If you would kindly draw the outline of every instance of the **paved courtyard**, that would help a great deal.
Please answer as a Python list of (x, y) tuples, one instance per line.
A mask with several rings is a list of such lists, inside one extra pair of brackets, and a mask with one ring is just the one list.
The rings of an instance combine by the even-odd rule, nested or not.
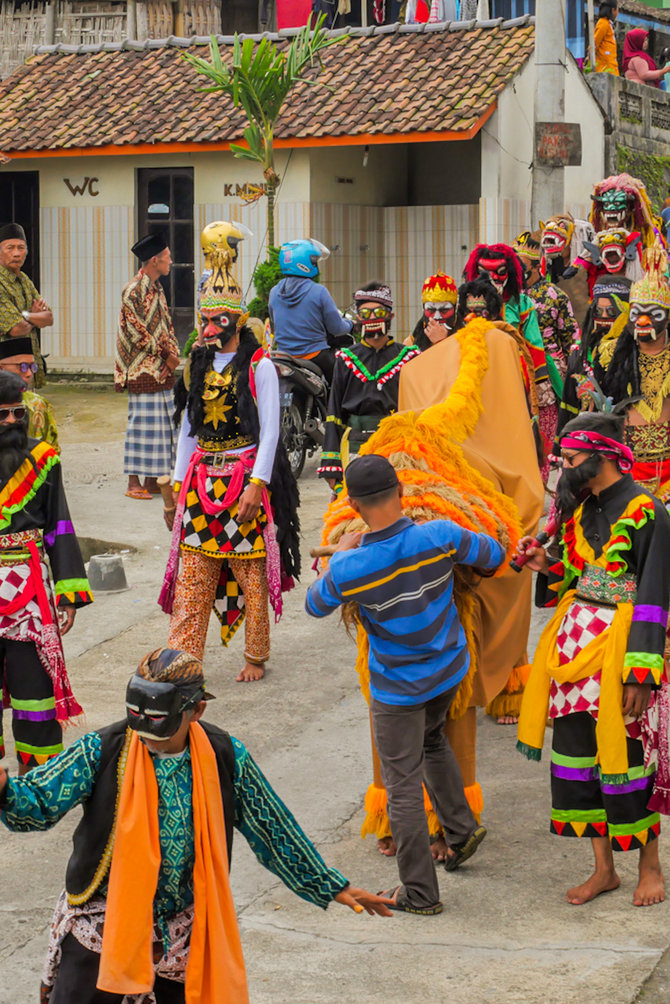
[[(622, 889), (580, 909), (564, 902), (564, 889), (588, 875), (591, 849), (585, 842), (554, 839), (548, 834), (548, 763), (530, 764), (514, 752), (515, 730), (480, 719), (479, 774), (486, 800), (484, 819), (490, 833), (475, 858), (455, 874), (439, 876), (445, 912), (434, 919), (397, 915), (389, 920), (360, 916), (334, 904), (325, 913), (294, 897), (256, 862), (240, 836), (235, 841), (232, 875), (253, 1004), (331, 1004), (347, 1000), (393, 1004), (423, 1001), (588, 1004), (668, 1001), (670, 992), (670, 970), (664, 956), (670, 942), (669, 904), (647, 909), (632, 908), (636, 857), (619, 855)], [(380, 857), (371, 838), (361, 841), (362, 799), (370, 778), (368, 715), (354, 673), (354, 646), (335, 617), (316, 623), (303, 614), (304, 589), (311, 580), (309, 547), (317, 542), (326, 493), (314, 477), (315, 461), (310, 462), (301, 480), (305, 572), (301, 586), (287, 599), (283, 621), (274, 628), (271, 670), (262, 684), (236, 684), (242, 653), (241, 636), (226, 651), (220, 648), (216, 626), (212, 622), (205, 659), (209, 688), (217, 697), (207, 716), (244, 741), (325, 857), (356, 883), (377, 891), (396, 879), (395, 862)], [(59, 385), (46, 391), (54, 402), (62, 435), (64, 475), (75, 525), (79, 535), (124, 548), (129, 591), (97, 597), (93, 606), (80, 612), (65, 645), (73, 688), (86, 710), (86, 727), (93, 729), (123, 716), (124, 684), (141, 656), (166, 640), (167, 619), (155, 605), (170, 544), (158, 499), (143, 503), (124, 498), (122, 455), (126, 399), (107, 389), (86, 391)], [(28, 1004), (35, 1001), (52, 910), (62, 883), (77, 811), (48, 834), (14, 835), (0, 828), (2, 872), (0, 967), (0, 1004)], [(670, 873), (667, 843), (661, 857)], [(542, 624), (534, 617), (534, 638)]]

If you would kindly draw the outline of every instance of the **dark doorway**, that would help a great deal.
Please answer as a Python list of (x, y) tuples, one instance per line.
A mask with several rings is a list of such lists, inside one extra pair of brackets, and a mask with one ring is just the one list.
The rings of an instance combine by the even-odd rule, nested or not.
[(173, 261), (169, 276), (162, 280), (171, 312), (176, 335), (180, 344), (184, 344), (194, 327), (194, 185), (192, 168), (157, 168), (153, 169), (138, 169), (138, 187), (137, 200), (138, 210), (137, 237), (156, 232), (163, 232), (167, 238)]
[(23, 269), (39, 290), (40, 286), (39, 253), (39, 173), (31, 171), (21, 172), (12, 172), (2, 171), (0, 178), (0, 223), (14, 222), (21, 225), (25, 230), (28, 244), (28, 255)]

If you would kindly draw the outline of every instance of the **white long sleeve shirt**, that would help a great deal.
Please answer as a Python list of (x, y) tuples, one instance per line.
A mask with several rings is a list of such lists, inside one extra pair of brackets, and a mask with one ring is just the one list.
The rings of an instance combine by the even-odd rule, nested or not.
[[(255, 371), (260, 431), (257, 455), (252, 474), (268, 484), (271, 479), (280, 428), (279, 382), (274, 365), (268, 358), (262, 358)], [(184, 480), (197, 440), (192, 431), (186, 409), (183, 415), (177, 447), (177, 453), (172, 483)], [(234, 353), (217, 352), (214, 357), (213, 366), (217, 373), (221, 373), (233, 358)], [(241, 447), (236, 449), (227, 449), (226, 453), (243, 453), (250, 447)]]

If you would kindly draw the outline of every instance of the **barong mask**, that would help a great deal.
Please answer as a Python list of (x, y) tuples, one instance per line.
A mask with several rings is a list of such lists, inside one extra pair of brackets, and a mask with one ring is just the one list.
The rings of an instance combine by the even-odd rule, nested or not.
[(459, 289), (458, 314), (465, 324), (478, 317), (493, 320), (499, 319), (502, 309), (502, 299), (496, 288), (489, 280), (477, 279), (472, 282), (462, 284)]
[(520, 260), (523, 271), (523, 278), (526, 286), (530, 285), (531, 274), (536, 267), (539, 271), (542, 256), (540, 244), (541, 232), (537, 231), (533, 233), (529, 231), (524, 231), (517, 237), (512, 246), (512, 248)]
[(422, 286), (422, 303), (425, 323), (434, 320), (451, 332), (455, 329), (456, 307), (458, 296), (458, 291), (454, 280), (443, 272), (439, 271), (433, 275), (427, 278)]
[(603, 180), (596, 185), (592, 194), (592, 205), (590, 220), (596, 232), (620, 228), (640, 232), (644, 247), (650, 247), (655, 241), (655, 223), (651, 204), (644, 183), (628, 174), (624, 173), (617, 176), (612, 176)]
[(575, 227), (573, 218), (569, 216), (557, 216), (545, 222), (540, 221), (541, 234), (540, 245), (542, 256), (549, 260), (565, 256), (569, 251)]
[(591, 196), (602, 216), (603, 221), (607, 229), (613, 229), (625, 227), (630, 218), (634, 202), (633, 197), (621, 189), (613, 188), (601, 195)]

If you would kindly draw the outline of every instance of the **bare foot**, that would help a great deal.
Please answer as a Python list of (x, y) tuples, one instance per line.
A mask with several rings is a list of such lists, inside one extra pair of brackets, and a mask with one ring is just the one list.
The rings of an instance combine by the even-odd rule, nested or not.
[(519, 719), (518, 716), (512, 715), (504, 715), (497, 718), (497, 724), (502, 725), (510, 725), (517, 724)]
[(395, 856), (397, 852), (396, 844), (391, 836), (383, 838), (379, 838), (377, 842), (377, 846), (380, 853), (385, 856), (390, 857)]
[(445, 862), (449, 853), (449, 848), (443, 836), (440, 835), (436, 838), (431, 840), (431, 853), (434, 861), (441, 863)]
[(247, 661), (237, 677), (236, 678), (236, 682), (252, 682), (257, 681), (263, 678), (265, 671), (264, 664), (254, 664)]
[(634, 906), (648, 906), (658, 904), (664, 901), (665, 897), (664, 892), (664, 879), (660, 866), (656, 867), (640, 868), (639, 883), (634, 893), (633, 902)]
[(620, 885), (620, 879), (615, 870), (603, 872), (595, 872), (587, 881), (580, 885), (568, 890), (566, 898), (571, 905), (582, 905), (592, 900), (601, 894), (617, 889)]

